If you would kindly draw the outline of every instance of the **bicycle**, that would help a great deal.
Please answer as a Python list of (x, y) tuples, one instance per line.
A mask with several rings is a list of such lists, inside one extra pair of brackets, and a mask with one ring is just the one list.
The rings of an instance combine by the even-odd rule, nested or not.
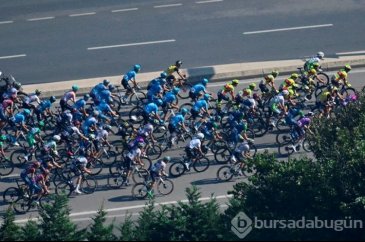
[[(57, 184), (56, 187), (55, 191), (57, 195), (66, 194), (69, 198), (76, 189), (76, 187), (74, 184), (74, 180), (79, 176), (71, 175), (71, 173), (73, 173), (72, 169), (66, 169), (63, 176), (65, 179)], [(97, 180), (91, 175), (87, 175), (86, 176), (84, 172), (81, 172), (81, 178), (80, 189), (83, 193), (88, 194), (90, 194), (94, 193), (98, 185)]]
[(24, 195), (29, 193), (29, 189), (27, 185), (25, 183), (21, 184), (20, 185), (19, 180), (16, 180), (17, 187), (10, 187), (5, 190), (3, 194), (3, 201), (6, 203), (12, 203)]
[[(152, 180), (151, 182), (149, 177), (148, 179), (143, 182), (135, 184), (132, 189), (132, 195), (134, 198), (141, 199), (145, 199), (148, 195), (152, 188), (151, 186), (152, 184)], [(171, 194), (174, 189), (174, 184), (171, 180), (164, 176), (162, 176), (158, 178), (157, 185), (157, 191), (162, 195), (167, 195)]]
[[(236, 160), (229, 165), (225, 165), (219, 168), (216, 174), (219, 181), (223, 181), (224, 182), (229, 181), (234, 177), (242, 176), (244, 177), (248, 177), (253, 173), (250, 173), (247, 169), (243, 168), (241, 168), (241, 163), (244, 161), (240, 161)], [(240, 173), (241, 170), (241, 175)]]
[(14, 169), (14, 165), (12, 161), (6, 157), (2, 155), (0, 157), (0, 176), (6, 176), (12, 173)]
[[(169, 168), (169, 174), (173, 177), (179, 177), (183, 175), (186, 172), (190, 171), (190, 167), (192, 164), (193, 169), (198, 173), (206, 171), (209, 167), (210, 166), (210, 162), (208, 158), (200, 155), (193, 159), (189, 159), (186, 155), (182, 155), (184, 156), (178, 161), (172, 164)], [(187, 163), (189, 167), (186, 166)]]
[[(214, 154), (215, 161), (219, 164), (224, 164), (228, 163), (231, 157), (236, 146), (236, 144), (232, 143), (226, 143), (225, 146), (217, 150), (216, 151)], [(248, 142), (249, 148), (250, 146), (250, 154), (252, 150), (253, 152), (252, 157), (255, 157), (257, 153), (257, 148), (253, 141), (254, 140), (249, 139)]]
[(29, 196), (29, 193), (28, 196), (22, 196), (16, 200), (13, 204), (13, 208), (16, 213), (19, 214), (24, 214), (30, 210), (32, 208), (39, 207), (43, 209), (44, 209), (46, 204), (50, 205), (51, 206), (53, 205), (55, 200), (55, 196), (50, 194), (43, 194), (39, 200), (38, 199), (38, 195), (36, 194)]
[[(119, 167), (118, 166), (117, 172), (113, 172), (110, 169), (110, 173), (107, 179), (107, 183), (110, 188), (114, 189), (118, 189), (122, 187), (124, 183), (125, 184), (127, 185), (128, 177), (127, 178), (128, 170), (123, 166)], [(131, 171), (132, 179), (135, 184), (143, 182), (144, 180), (148, 178), (149, 174), (149, 173), (146, 169), (140, 168), (140, 167), (136, 165), (132, 165), (132, 173)]]

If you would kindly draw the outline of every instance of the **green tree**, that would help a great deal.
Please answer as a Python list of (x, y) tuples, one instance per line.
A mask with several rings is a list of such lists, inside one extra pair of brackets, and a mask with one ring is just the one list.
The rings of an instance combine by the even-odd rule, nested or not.
[(135, 234), (136, 231), (134, 222), (132, 220), (132, 215), (128, 214), (130, 215), (127, 215), (123, 223), (119, 226), (119, 230), (121, 234), (121, 237), (118, 239), (121, 241), (130, 241), (135, 240), (136, 237)]
[(113, 232), (114, 227), (113, 223), (107, 226), (104, 225), (106, 221), (106, 217), (107, 213), (103, 210), (103, 205), (98, 211), (97, 215), (93, 218), (93, 223), (89, 229), (86, 235), (86, 238), (90, 241), (112, 241), (117, 239)]
[(39, 226), (41, 234), (41, 240), (46, 241), (75, 241), (84, 239), (85, 231), (83, 230), (77, 230), (77, 226), (72, 222), (69, 216), (70, 212), (68, 205), (68, 200), (67, 196), (61, 195), (63, 196), (56, 196), (53, 205), (46, 205), (45, 208), (40, 210), (39, 212), (41, 220)]
[(12, 207), (9, 207), (3, 217), (3, 223), (0, 228), (0, 240), (3, 241), (15, 241), (20, 239), (19, 232), (20, 232), (20, 228), (19, 226), (15, 224), (15, 217), (14, 213), (11, 208)]
[(38, 224), (34, 221), (32, 220), (28, 220), (24, 227), (21, 228), (21, 240), (26, 241), (36, 241), (41, 240), (41, 236), (40, 231)]

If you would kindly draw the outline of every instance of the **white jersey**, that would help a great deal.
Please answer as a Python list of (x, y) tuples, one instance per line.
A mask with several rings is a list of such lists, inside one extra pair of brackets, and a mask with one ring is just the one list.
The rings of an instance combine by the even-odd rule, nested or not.
[(201, 146), (201, 142), (200, 139), (194, 138), (196, 139), (192, 139), (189, 144), (189, 148), (192, 149), (197, 148), (197, 149)]
[(236, 147), (234, 151), (238, 153), (243, 153), (241, 152), (249, 151), (249, 149), (250, 149), (247, 141), (245, 139), (243, 142), (239, 143)]
[(40, 103), (40, 101), (39, 97), (35, 94), (30, 94), (32, 95), (27, 96), (24, 101), (26, 104), (29, 104), (35, 101), (38, 103)]
[(151, 169), (152, 169), (153, 172), (157, 172), (164, 171), (166, 167), (166, 163), (163, 161), (161, 160), (159, 161), (153, 165)]
[(154, 129), (152, 124), (147, 123), (147, 124), (143, 126), (143, 128), (139, 130), (139, 134), (142, 135), (147, 136), (151, 133), (152, 133)]
[(97, 132), (96, 140), (100, 140), (102, 139), (107, 140), (108, 138), (109, 133), (105, 130), (103, 129), (99, 129)]
[(72, 126), (67, 129), (63, 131), (62, 130), (62, 135), (67, 136), (71, 135), (75, 133), (78, 135), (81, 135), (81, 133), (79, 129), (75, 126)]
[(271, 100), (270, 106), (271, 105), (276, 104), (280, 104), (284, 105), (285, 104), (285, 100), (283, 95), (281, 94), (277, 95)]
[(132, 150), (127, 154), (127, 157), (131, 159), (132, 160), (136, 159), (135, 158), (140, 156), (142, 152), (141, 153), (141, 149), (137, 148), (136, 148)]

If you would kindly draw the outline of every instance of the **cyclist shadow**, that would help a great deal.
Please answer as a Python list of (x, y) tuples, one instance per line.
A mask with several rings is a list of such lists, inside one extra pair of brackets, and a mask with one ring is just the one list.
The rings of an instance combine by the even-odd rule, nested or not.
[(216, 179), (218, 178), (207, 178), (205, 179), (197, 180), (190, 183), (192, 185), (207, 185), (221, 183)]
[(107, 201), (114, 202), (128, 202), (136, 200), (132, 197), (134, 196), (128, 195), (122, 195), (124, 196), (119, 196), (107, 199), (109, 200)]

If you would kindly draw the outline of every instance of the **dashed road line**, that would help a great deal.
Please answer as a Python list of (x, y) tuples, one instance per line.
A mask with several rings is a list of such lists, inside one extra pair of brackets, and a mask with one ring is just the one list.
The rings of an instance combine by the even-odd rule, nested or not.
[(154, 8), (159, 8), (172, 7), (181, 6), (182, 4), (183, 3), (179, 3), (175, 4), (171, 4), (163, 5), (154, 6)]
[(90, 47), (86, 49), (89, 50), (96, 50), (101, 49), (114, 48), (121, 47), (136, 46), (141, 45), (158, 44), (163, 43), (174, 42), (177, 40), (173, 39), (169, 39), (169, 40), (151, 41), (146, 42), (132, 43), (126, 44), (114, 45), (108, 46)]
[(37, 18), (27, 19), (27, 21), (35, 21), (48, 20), (56, 18), (52, 16), (51, 17), (47, 17)]
[(267, 33), (271, 32), (288, 31), (294, 30), (307, 29), (316, 28), (331, 27), (334, 25), (332, 24), (321, 24), (323, 25), (319, 25), (303, 26), (297, 27), (283, 28), (277, 29), (265, 30), (255, 31), (245, 32), (242, 34), (246, 35), (253, 34)]
[(0, 24), (5, 24), (14, 23), (14, 21), (1, 21)]
[(223, 2), (223, 0), (207, 0), (205, 1), (198, 1), (195, 3), (199, 4), (210, 3)]
[(70, 17), (74, 17), (83, 16), (94, 15), (97, 13), (95, 12), (89, 12), (87, 13), (72, 14), (68, 16)]
[(127, 9), (122, 9), (114, 10), (110, 11), (113, 13), (124, 12), (131, 11), (135, 11), (139, 9), (137, 8), (131, 8)]
[(358, 51), (346, 52), (341, 52), (335, 54), (337, 55), (344, 55), (359, 54), (365, 54), (365, 50), (360, 50), (362, 51)]
[(19, 55), (4, 56), (1, 56), (0, 59), (8, 59), (13, 58), (24, 57), (27, 55), (25, 54), (21, 54)]

